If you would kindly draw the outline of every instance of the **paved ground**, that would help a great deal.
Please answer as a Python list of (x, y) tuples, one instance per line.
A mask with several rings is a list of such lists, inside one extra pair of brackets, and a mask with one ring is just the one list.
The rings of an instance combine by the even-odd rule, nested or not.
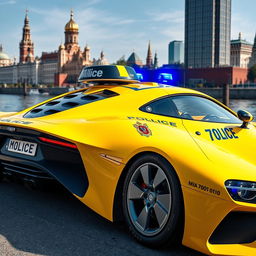
[(136, 243), (128, 234), (122, 224), (114, 224), (105, 220), (89, 209), (64, 191), (59, 189), (56, 191), (42, 191), (40, 190), (32, 191), (22, 185), (6, 182), (0, 183), (0, 256), (30, 256), (34, 255), (57, 256), (75, 256), (98, 255), (110, 256), (120, 255), (124, 256), (136, 255), (159, 256), (170, 255), (174, 256), (178, 255), (183, 256), (199, 256), (200, 254), (186, 248), (167, 249), (159, 251), (146, 248)]

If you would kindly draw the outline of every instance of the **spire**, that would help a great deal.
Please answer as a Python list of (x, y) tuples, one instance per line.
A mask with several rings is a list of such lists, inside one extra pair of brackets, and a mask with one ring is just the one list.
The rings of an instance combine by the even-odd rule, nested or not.
[(72, 8), (71, 10), (70, 15), (70, 20), (73, 20), (74, 13)]
[(155, 52), (154, 61), (154, 67), (155, 69), (158, 68), (158, 61), (157, 52)]
[(242, 35), (240, 31), (239, 33), (239, 40), (243, 39), (242, 38)]
[(29, 27), (29, 22), (28, 13), (28, 9), (26, 9), (25, 13), (26, 11), (26, 13), (24, 21), (24, 27)]
[(23, 36), (22, 40), (25, 41), (31, 40), (30, 39), (30, 28), (28, 15), (28, 11), (26, 8), (26, 13), (24, 21), (23, 32)]
[(0, 53), (3, 52), (3, 48), (1, 43), (0, 46)]
[(102, 49), (100, 56), (100, 59), (103, 60), (104, 58), (104, 53)]
[(148, 49), (146, 61), (146, 66), (150, 68), (151, 66), (152, 68), (153, 64), (152, 54), (150, 41), (149, 40)]

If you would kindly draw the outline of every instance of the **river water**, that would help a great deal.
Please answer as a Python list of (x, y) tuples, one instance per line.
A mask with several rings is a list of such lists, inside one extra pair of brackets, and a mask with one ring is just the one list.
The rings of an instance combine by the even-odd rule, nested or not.
[[(51, 98), (51, 96), (37, 95), (22, 96), (20, 95), (10, 95), (0, 94), (0, 112), (9, 112), (7, 111), (14, 112), (19, 111), (34, 105), (47, 99)], [(240, 109), (246, 110), (250, 112), (256, 117), (256, 100), (231, 100), (230, 105), (231, 108), (235, 111), (239, 110)]]

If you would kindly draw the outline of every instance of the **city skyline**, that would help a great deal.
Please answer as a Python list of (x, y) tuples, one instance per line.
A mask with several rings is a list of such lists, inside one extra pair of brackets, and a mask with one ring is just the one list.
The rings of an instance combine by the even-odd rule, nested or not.
[[(92, 53), (92, 57), (97, 58), (103, 49), (110, 63), (115, 61), (124, 55), (127, 59), (134, 49), (144, 63), (146, 58), (148, 41), (151, 40), (152, 52), (157, 51), (160, 64), (168, 63), (168, 43), (173, 40), (184, 40), (184, 1), (173, 1), (172, 5), (169, 0), (162, 0), (158, 1), (148, 0), (145, 7), (145, 1), (137, 2), (133, 0), (125, 3), (115, 0), (108, 1), (104, 0), (74, 1), (62, 1), (58, 0), (51, 2), (47, 0), (43, 2), (36, 1), (4, 0), (0, 0), (0, 29), (2, 33), (0, 40), (5, 52), (12, 58), (15, 56), (18, 60), (19, 43), (21, 39), (22, 27), (25, 15), (25, 9), (29, 9), (29, 15), (31, 27), (32, 39), (35, 45), (35, 55), (40, 57), (42, 51), (50, 52), (58, 49), (59, 44), (64, 41), (64, 26), (69, 18), (70, 8), (74, 10), (74, 18), (80, 28), (79, 43), (82, 48), (87, 44), (91, 47)], [(252, 0), (246, 0), (242, 3), (238, 0), (232, 0), (232, 20), (231, 39), (238, 38), (238, 33), (242, 31), (242, 37), (252, 43), (255, 35), (256, 27), (252, 29), (252, 24), (254, 24), (253, 6), (256, 7), (256, 3)]]

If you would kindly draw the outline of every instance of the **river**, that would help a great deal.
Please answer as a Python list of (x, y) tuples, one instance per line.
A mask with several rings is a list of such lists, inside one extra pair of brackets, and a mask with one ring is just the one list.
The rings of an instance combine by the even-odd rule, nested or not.
[[(47, 99), (51, 98), (51, 96), (37, 95), (24, 96), (18, 95), (10, 95), (0, 94), (0, 112), (9, 112), (7, 111), (14, 112), (19, 111), (34, 105)], [(239, 110), (240, 109), (246, 110), (250, 112), (255, 116), (256, 116), (256, 100), (231, 100), (230, 103), (230, 107), (235, 111)]]

